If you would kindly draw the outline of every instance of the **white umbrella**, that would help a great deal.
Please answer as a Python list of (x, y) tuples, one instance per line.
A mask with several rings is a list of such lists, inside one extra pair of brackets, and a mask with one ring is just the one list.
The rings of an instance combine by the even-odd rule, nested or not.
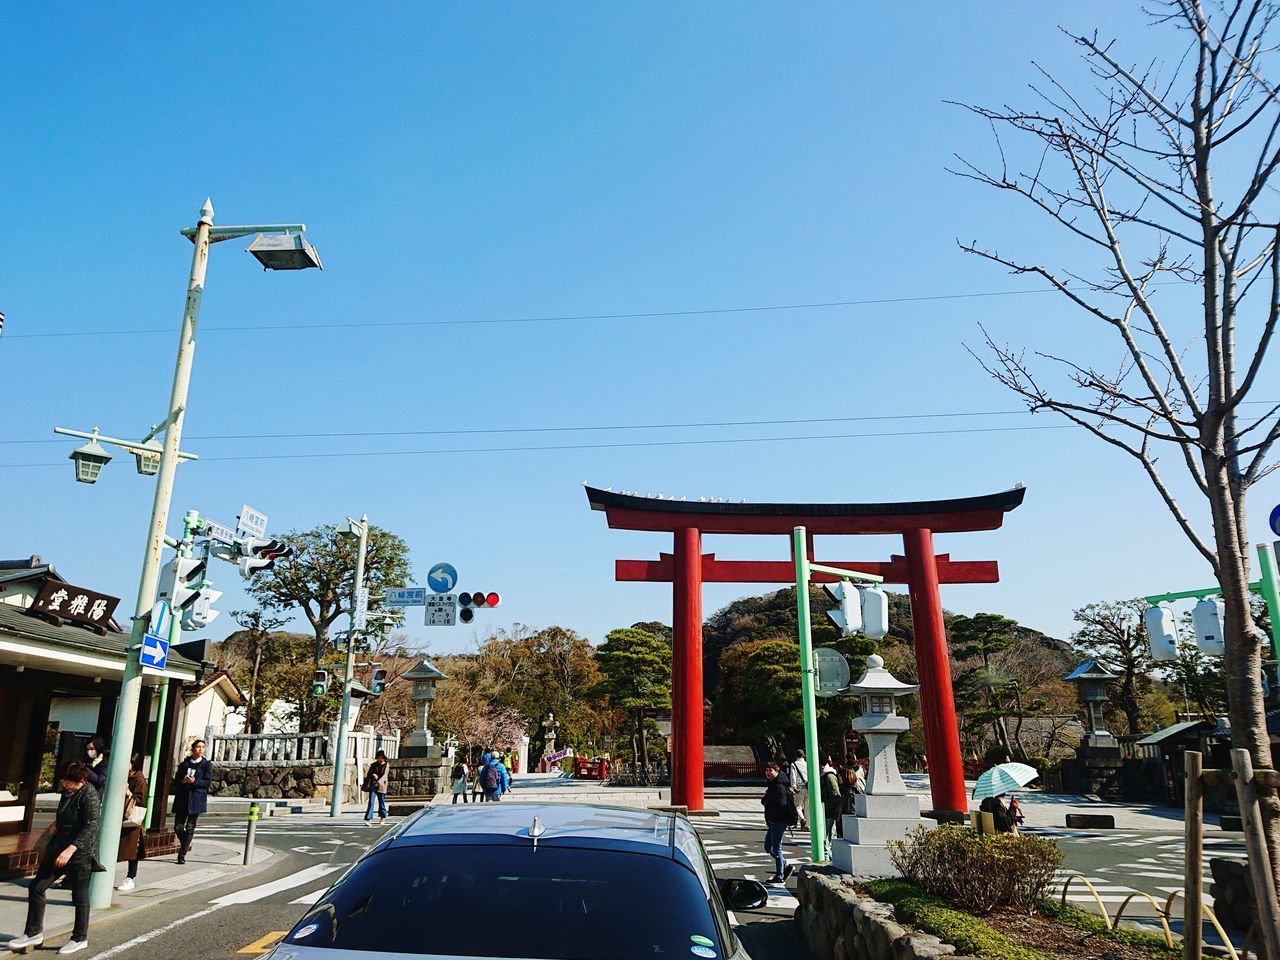
[(1013, 762), (1001, 764), (988, 769), (979, 778), (972, 793), (973, 799), (981, 799), (1003, 795), (1025, 786), (1039, 776), (1037, 769), (1026, 764)]

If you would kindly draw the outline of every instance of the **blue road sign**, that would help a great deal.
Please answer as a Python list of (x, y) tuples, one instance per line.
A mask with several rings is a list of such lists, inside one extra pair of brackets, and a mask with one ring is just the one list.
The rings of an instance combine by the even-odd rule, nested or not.
[(409, 588), (388, 588), (385, 594), (383, 605), (388, 608), (395, 607), (422, 606), (427, 603), (426, 588), (416, 587)]
[(430, 570), (427, 576), (428, 584), (435, 593), (448, 593), (457, 585), (457, 571), (450, 563), (437, 563)]
[(1276, 505), (1271, 512), (1269, 521), (1270, 527), (1275, 535), (1280, 536), (1280, 505)]
[(163, 671), (166, 667), (169, 648), (169, 640), (149, 633), (144, 635), (143, 643), (140, 656), (141, 667), (159, 671)]

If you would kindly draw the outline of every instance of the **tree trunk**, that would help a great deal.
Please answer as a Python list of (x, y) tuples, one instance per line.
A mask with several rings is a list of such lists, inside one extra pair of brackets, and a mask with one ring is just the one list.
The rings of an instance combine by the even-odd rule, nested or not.
[[(1223, 661), (1228, 693), (1228, 710), (1233, 746), (1248, 750), (1255, 769), (1271, 769), (1273, 765), (1260, 680), (1261, 672), (1261, 643), (1251, 618), (1247, 543), (1238, 532), (1243, 529), (1243, 504), (1234, 497), (1225, 460), (1205, 455), (1218, 559), (1218, 579), (1225, 608), (1223, 629), (1225, 645)], [(1258, 793), (1272, 873), (1280, 883), (1280, 798), (1274, 788), (1259, 786)]]
[(257, 683), (260, 669), (262, 653), (262, 647), (260, 642), (254, 642), (254, 658), (250, 681), (248, 714), (247, 718), (250, 734), (258, 734), (262, 733), (263, 720), (256, 693)]

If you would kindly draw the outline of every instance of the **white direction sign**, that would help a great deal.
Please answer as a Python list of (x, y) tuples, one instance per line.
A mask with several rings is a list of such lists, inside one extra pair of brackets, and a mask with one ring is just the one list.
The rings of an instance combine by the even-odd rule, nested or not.
[(204, 522), (204, 533), (210, 539), (229, 545), (235, 544), (235, 531), (225, 525), (206, 519)]
[(424, 606), (427, 601), (427, 593), (426, 588), (418, 587), (410, 587), (406, 588), (388, 588), (385, 593), (384, 606), (390, 608), (396, 608), (412, 606)]
[(838, 650), (826, 647), (814, 649), (814, 660), (817, 672), (816, 696), (829, 697), (837, 695), (841, 689), (849, 685), (850, 677), (850, 670), (846, 659)]
[(445, 594), (434, 594), (425, 598), (425, 626), (451, 626), (456, 624), (457, 600), (457, 595), (452, 593)]
[(236, 530), (248, 536), (261, 539), (266, 537), (268, 518), (245, 503), (238, 518)]
[(355, 608), (351, 615), (352, 623), (352, 629), (359, 631), (363, 631), (366, 627), (369, 598), (369, 591), (368, 587), (362, 587), (357, 590)]

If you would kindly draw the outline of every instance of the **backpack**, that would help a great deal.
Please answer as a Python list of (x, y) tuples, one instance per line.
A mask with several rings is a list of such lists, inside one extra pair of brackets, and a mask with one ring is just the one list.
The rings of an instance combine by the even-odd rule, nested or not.
[(465, 767), (463, 763), (459, 762), (454, 767), (452, 773), (452, 779), (456, 781), (463, 778), (465, 775)]
[(793, 827), (798, 824), (800, 817), (799, 812), (796, 806), (793, 793), (788, 792), (786, 795), (786, 823), (788, 827)]
[(495, 762), (484, 767), (480, 775), (480, 779), (481, 785), (486, 792), (494, 792), (500, 787), (500, 777)]

